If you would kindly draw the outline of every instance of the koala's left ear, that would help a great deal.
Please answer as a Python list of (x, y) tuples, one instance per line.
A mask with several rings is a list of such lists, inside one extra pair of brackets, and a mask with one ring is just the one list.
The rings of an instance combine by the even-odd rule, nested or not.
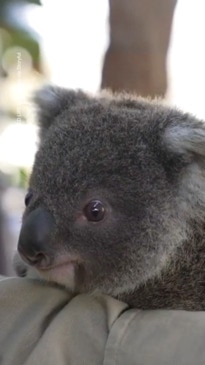
[(205, 156), (205, 122), (201, 122), (194, 119), (186, 124), (184, 122), (180, 125), (168, 126), (165, 132), (164, 140), (168, 148), (173, 152), (177, 154), (184, 154)]
[(83, 103), (88, 102), (89, 98), (86, 94), (81, 91), (77, 91), (69, 90), (59, 87), (53, 86), (46, 86), (35, 93), (33, 100), (37, 107), (38, 111), (38, 121), (40, 128), (40, 137), (42, 137), (46, 131), (54, 121), (56, 116), (66, 109), (68, 110), (73, 106)]

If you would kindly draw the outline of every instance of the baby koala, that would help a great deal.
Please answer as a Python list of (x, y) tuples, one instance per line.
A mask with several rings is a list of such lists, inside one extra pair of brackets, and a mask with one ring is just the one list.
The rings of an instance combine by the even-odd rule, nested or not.
[(72, 91), (55, 87), (47, 87), (37, 93), (35, 99), (38, 109), (38, 119), (40, 127), (40, 143), (30, 180), (28, 192), (25, 198), (26, 207), (18, 244), (18, 251), (27, 266), (18, 265), (18, 273), (23, 276), (29, 266), (42, 279), (59, 284), (76, 293), (104, 293), (127, 302), (130, 306), (144, 309), (167, 308), (194, 310), (205, 310), (205, 124), (192, 116), (164, 106), (157, 102), (132, 97), (127, 95), (91, 97), (79, 91)]

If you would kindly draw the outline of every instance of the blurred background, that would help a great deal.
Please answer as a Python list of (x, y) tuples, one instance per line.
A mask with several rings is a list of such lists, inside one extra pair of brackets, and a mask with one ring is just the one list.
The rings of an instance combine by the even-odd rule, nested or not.
[(30, 101), (33, 92), (47, 82), (70, 88), (79, 88), (95, 94), (102, 88), (108, 88), (114, 91), (127, 90), (144, 96), (161, 97), (168, 103), (190, 112), (205, 120), (204, 86), (205, 82), (205, 44), (204, 40), (205, 28), (205, 4), (204, 0), (85, 0), (0, 0), (0, 169), (0, 274), (12, 275), (12, 260), (16, 247), (24, 203), (24, 197), (38, 141), (37, 128), (35, 122), (35, 110)]

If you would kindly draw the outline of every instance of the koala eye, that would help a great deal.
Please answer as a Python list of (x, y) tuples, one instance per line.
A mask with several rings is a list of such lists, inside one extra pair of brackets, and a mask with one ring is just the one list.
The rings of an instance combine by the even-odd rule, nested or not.
[(25, 197), (24, 201), (26, 208), (28, 206), (33, 196), (33, 192), (29, 189)]
[(105, 214), (105, 210), (104, 206), (102, 202), (98, 200), (92, 200), (85, 206), (84, 210), (84, 214), (86, 217), (88, 221), (97, 222), (102, 220), (103, 219)]

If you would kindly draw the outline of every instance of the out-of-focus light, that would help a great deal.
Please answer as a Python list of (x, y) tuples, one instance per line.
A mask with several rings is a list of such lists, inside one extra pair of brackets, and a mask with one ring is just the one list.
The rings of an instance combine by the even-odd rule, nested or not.
[(9, 43), (10, 45), (12, 41), (12, 38), (8, 31), (4, 30), (6, 29), (0, 28), (0, 49), (1, 53), (5, 46), (8, 47)]
[(50, 80), (52, 83), (71, 88), (80, 88), (87, 91), (95, 92), (99, 89), (101, 81), (101, 71), (105, 52), (109, 42), (108, 25), (109, 5), (107, 0), (100, 1), (92, 0), (64, 0), (58, 1), (42, 0), (43, 7), (27, 7), (27, 18), (28, 24), (34, 28), (41, 35), (41, 47), (43, 54), (44, 66), (46, 73), (50, 75)]
[(30, 53), (25, 49), (21, 47), (11, 47), (7, 49), (3, 55), (2, 60), (2, 66), (5, 71), (9, 74), (14, 73), (20, 78), (23, 71), (24, 74), (31, 71), (32, 67), (32, 59)]
[(19, 166), (27, 168), (31, 168), (33, 163), (35, 154), (37, 147), (37, 127), (30, 124), (16, 123), (10, 125), (4, 130), (0, 136), (0, 166), (3, 171), (8, 171), (9, 167), (19, 167)]
[(177, 3), (173, 24), (173, 28), (168, 56), (168, 64), (169, 84), (168, 97), (172, 104), (176, 105), (185, 110), (193, 113), (200, 118), (205, 118), (204, 90), (205, 78), (205, 44), (204, 40), (205, 26), (204, 18), (205, 10), (205, 0), (178, 0)]

